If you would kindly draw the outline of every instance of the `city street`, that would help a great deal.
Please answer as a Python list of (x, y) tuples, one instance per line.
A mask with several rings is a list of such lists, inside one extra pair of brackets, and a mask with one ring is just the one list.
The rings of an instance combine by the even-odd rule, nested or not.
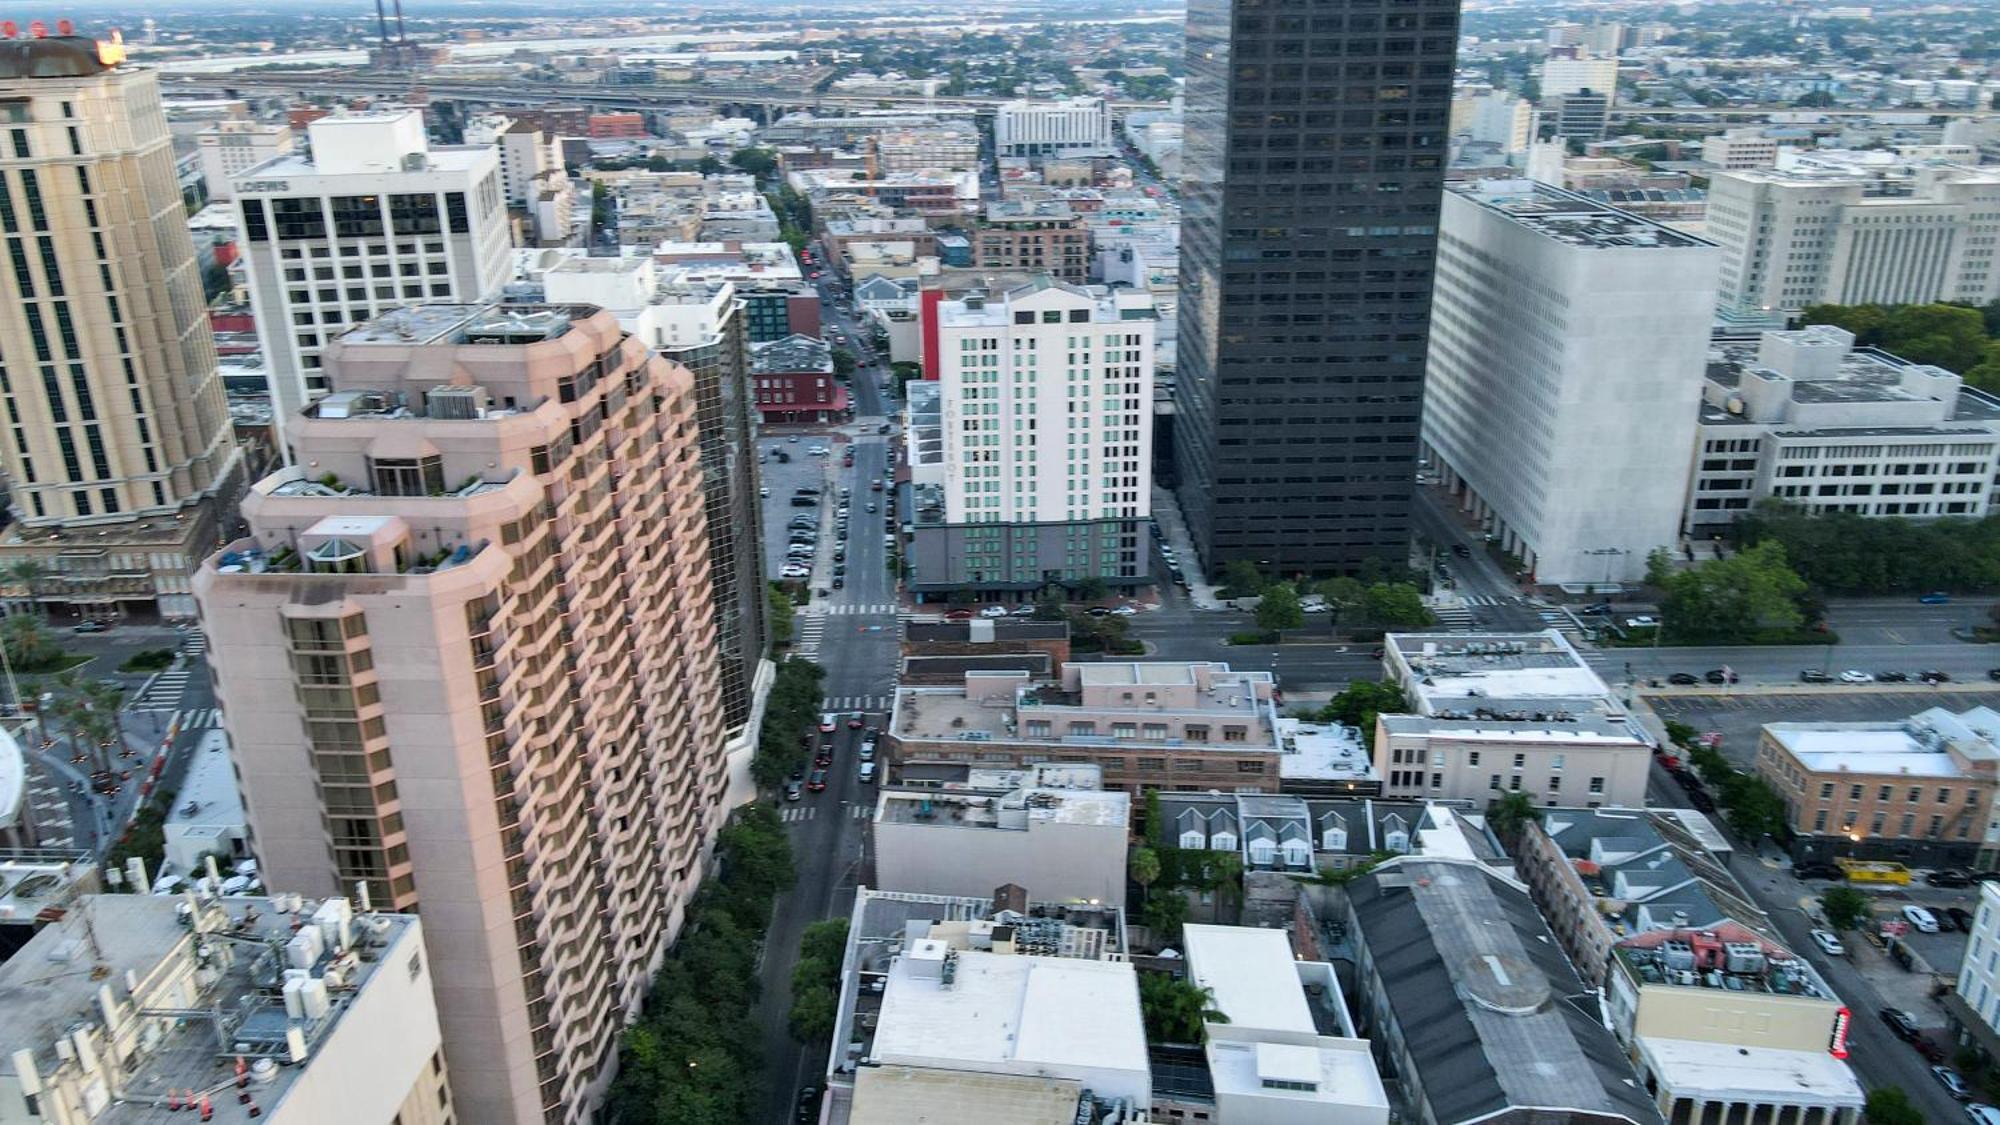
[[(780, 446), (795, 455), (789, 466), (768, 462), (760, 468), (773, 495), (765, 500), (767, 536), (782, 555), (783, 528), (795, 512), (822, 511), (820, 553), (811, 588), (830, 592), (798, 610), (794, 657), (813, 660), (826, 670), (825, 707), (838, 715), (834, 759), (824, 792), (806, 792), (801, 802), (781, 804), (780, 814), (789, 827), (798, 882), (777, 903), (761, 966), (763, 1039), (768, 1080), (764, 1121), (789, 1122), (798, 1087), (817, 1084), (825, 1061), (824, 1044), (801, 1050), (789, 1034), (790, 978), (801, 933), (811, 922), (849, 914), (856, 886), (868, 870), (866, 818), (872, 813), (875, 788), (858, 780), (860, 732), (847, 729), (846, 717), (859, 711), (870, 728), (884, 728), (898, 668), (900, 600), (884, 540), (890, 526), (893, 473), (886, 460), (893, 435), (877, 435), (884, 400), (870, 384), (869, 369), (860, 368), (853, 382), (856, 422), (835, 432), (806, 433), (798, 444), (767, 436), (759, 442), (765, 450)], [(828, 568), (834, 542), (832, 514), (842, 485), (852, 490), (844, 589), (831, 591)], [(807, 473), (831, 473), (831, 493), (819, 509), (792, 508), (788, 502), (796, 483), (786, 483), (805, 461)], [(832, 446), (828, 459), (808, 458), (797, 452), (817, 442)], [(827, 327), (855, 337), (853, 323), (828, 316)], [(852, 449), (855, 467), (841, 468), (841, 456)], [(869, 488), (875, 478), (886, 481), (883, 493)], [(877, 513), (865, 512), (869, 501), (877, 504)]]

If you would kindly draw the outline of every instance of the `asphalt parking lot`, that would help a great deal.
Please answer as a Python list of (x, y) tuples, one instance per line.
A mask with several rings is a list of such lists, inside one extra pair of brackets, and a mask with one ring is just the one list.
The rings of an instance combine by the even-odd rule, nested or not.
[[(774, 579), (781, 574), (790, 535), (787, 526), (794, 516), (803, 514), (818, 517), (830, 511), (833, 506), (824, 502), (817, 508), (795, 507), (789, 503), (797, 488), (809, 485), (824, 488), (828, 485), (829, 462), (838, 466), (839, 448), (826, 434), (807, 434), (794, 443), (785, 437), (765, 438), (758, 443), (763, 460), (759, 467), (762, 485), (771, 492), (762, 502), (766, 573)], [(832, 451), (828, 457), (812, 457), (805, 452), (815, 445), (827, 445)], [(783, 450), (792, 457), (788, 464), (770, 455), (774, 450)], [(830, 517), (821, 521), (821, 542), (831, 531)]]
[(1752, 765), (1762, 724), (1777, 722), (1842, 722), (1887, 721), (1906, 718), (1934, 706), (1960, 712), (1978, 706), (2000, 707), (2000, 691), (1951, 685), (1935, 688), (1845, 690), (1834, 685), (1821, 685), (1797, 691), (1747, 693), (1738, 695), (1668, 695), (1645, 693), (1648, 701), (1659, 718), (1684, 722), (1699, 731), (1721, 731), (1723, 752), (1736, 765), (1746, 768)]

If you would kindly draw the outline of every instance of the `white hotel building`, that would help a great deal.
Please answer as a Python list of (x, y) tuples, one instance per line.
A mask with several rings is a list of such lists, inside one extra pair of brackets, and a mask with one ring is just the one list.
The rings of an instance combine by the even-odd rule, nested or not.
[(233, 184), (259, 337), (267, 366), (276, 419), (285, 419), (329, 389), (320, 367), (321, 348), (334, 336), (387, 310), (423, 302), (475, 303), (496, 296), (511, 274), (509, 229), (499, 159), (494, 146), (429, 146), (420, 112), (408, 109), (330, 116), (308, 125), (310, 154), (280, 157), (239, 174)]
[(1098, 578), (1115, 586), (1137, 584), (1146, 576), (1144, 523), (1150, 518), (1153, 356), (1157, 314), (1151, 297), (1142, 291), (1076, 287), (1046, 278), (991, 296), (974, 293), (937, 305), (937, 371), (935, 408), (912, 408), (909, 449), (939, 454), (912, 458), (915, 515), (912, 586), (921, 596), (963, 587), (1030, 596), (1047, 584)]
[(996, 153), (1001, 157), (1058, 157), (1110, 155), (1116, 151), (1110, 109), (1104, 98), (1079, 97), (1055, 102), (1011, 101), (998, 106), (995, 128)]
[(1648, 552), (1676, 540), (1700, 400), (1719, 253), (1713, 244), (1557, 188), (1520, 180), (1450, 186), (1444, 196), (1422, 441), (1451, 495), (1528, 565), (1537, 581), (1548, 584), (1621, 582), (1642, 577)]

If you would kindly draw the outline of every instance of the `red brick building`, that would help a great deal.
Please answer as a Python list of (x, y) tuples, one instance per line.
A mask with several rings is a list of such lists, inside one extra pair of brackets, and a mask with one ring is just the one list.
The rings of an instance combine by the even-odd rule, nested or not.
[(811, 336), (795, 335), (752, 347), (750, 377), (755, 403), (764, 424), (830, 423), (843, 420), (848, 409), (848, 390), (835, 378), (830, 346), (823, 340)]
[(643, 114), (635, 112), (603, 113), (592, 114), (589, 119), (589, 136), (596, 139), (617, 138), (642, 138), (648, 135)]

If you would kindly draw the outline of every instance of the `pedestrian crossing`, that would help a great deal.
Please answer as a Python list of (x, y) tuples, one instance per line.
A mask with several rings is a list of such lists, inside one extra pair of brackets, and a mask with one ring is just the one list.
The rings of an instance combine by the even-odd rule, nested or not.
[(837, 616), (863, 616), (896, 614), (900, 608), (894, 603), (873, 603), (865, 604), (843, 603), (823, 603), (811, 607), (806, 611), (808, 615)]
[(204, 658), (208, 648), (208, 644), (205, 632), (198, 630), (191, 630), (183, 637), (182, 650), (192, 658), (199, 659)]
[(157, 675), (145, 685), (144, 689), (129, 705), (132, 710), (176, 710), (192, 672), (190, 667), (179, 665)]
[[(810, 804), (797, 804), (780, 808), (780, 817), (784, 822), (798, 823), (815, 819), (821, 806)], [(845, 812), (829, 812), (830, 816), (845, 816), (850, 819), (861, 820), (869, 818), (873, 812), (873, 806), (869, 804), (858, 804), (845, 807)]]
[(825, 618), (817, 615), (807, 614), (796, 618), (797, 634), (793, 650), (795, 656), (808, 660), (816, 660), (825, 629)]
[(1461, 600), (1468, 605), (1475, 606), (1499, 606), (1510, 600), (1495, 595), (1466, 595)]
[(1474, 618), (1471, 610), (1463, 605), (1433, 607), (1432, 612), (1438, 624), (1453, 630), (1468, 631), (1474, 627)]
[(863, 711), (887, 711), (893, 703), (893, 695), (856, 695), (852, 696), (828, 697), (823, 701), (827, 709), (837, 712)]
[(219, 708), (196, 708), (176, 711), (175, 716), (179, 730), (201, 730), (219, 728), (222, 724), (222, 714)]

